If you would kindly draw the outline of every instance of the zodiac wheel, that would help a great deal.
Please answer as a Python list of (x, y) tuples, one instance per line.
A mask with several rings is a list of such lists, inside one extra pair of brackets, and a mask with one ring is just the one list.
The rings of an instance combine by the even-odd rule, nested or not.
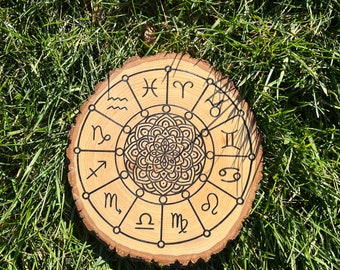
[(122, 68), (111, 72), (106, 80), (97, 85), (94, 93), (82, 106), (70, 133), (70, 143), (66, 153), (70, 162), (68, 176), (77, 208), (86, 226), (121, 256), (128, 255), (163, 264), (196, 262), (200, 258), (208, 260), (212, 254), (219, 252), (230, 240), (235, 238), (241, 229), (242, 222), (249, 214), (262, 171), (262, 150), (260, 139), (252, 112), (231, 81), (214, 70), (207, 62), (191, 58), (187, 55), (169, 54), (160, 54), (143, 58), (135, 57), (126, 62)]

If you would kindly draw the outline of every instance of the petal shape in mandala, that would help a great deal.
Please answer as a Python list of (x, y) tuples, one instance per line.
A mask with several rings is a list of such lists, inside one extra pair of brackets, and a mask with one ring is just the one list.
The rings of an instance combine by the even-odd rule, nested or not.
[(193, 126), (185, 124), (183, 124), (179, 126), (180, 130), (182, 131), (183, 137), (187, 138), (189, 141), (193, 141), (196, 137), (195, 130)]
[(147, 183), (149, 184), (145, 184), (142, 186), (144, 190), (145, 190), (150, 193), (154, 193), (155, 191), (154, 184), (151, 182)]
[(146, 149), (142, 151), (139, 153), (139, 156), (147, 157), (148, 153), (148, 152)]
[(149, 171), (148, 174), (149, 177), (151, 182), (157, 182), (161, 180), (162, 179), (160, 173), (153, 170), (154, 171)]
[(176, 126), (176, 122), (167, 114), (162, 115), (158, 120), (157, 120), (155, 124), (161, 127), (166, 128), (170, 126)]
[(151, 128), (148, 135), (153, 137), (156, 138), (157, 136), (162, 134), (163, 130), (163, 128), (159, 126), (153, 126), (152, 129)]
[(147, 177), (147, 173), (143, 170), (139, 169), (141, 168), (135, 167), (135, 169), (133, 171), (133, 177), (136, 183), (142, 185), (146, 184), (150, 182), (149, 178)]
[(168, 162), (169, 166), (174, 167), (176, 164), (176, 159), (172, 156), (168, 156)]
[(149, 143), (153, 143), (155, 138), (152, 136), (149, 135), (146, 137)]
[(165, 180), (163, 181), (167, 181), (168, 176), (167, 178), (168, 174), (167, 172), (163, 170), (163, 171), (160, 172), (160, 176), (162, 177), (162, 181)]
[(156, 183), (153, 183), (154, 188), (162, 195), (164, 195), (168, 193), (170, 191), (171, 191), (174, 185), (174, 183), (165, 181), (166, 180), (162, 180)]
[(138, 167), (142, 169), (146, 169), (149, 163), (147, 162), (146, 157), (142, 156), (140, 156), (136, 159), (138, 160), (135, 162), (136, 167)]
[(160, 164), (163, 170), (166, 170), (168, 166), (167, 158), (163, 156), (162, 156)]
[(177, 165), (176, 163), (175, 170), (176, 171), (179, 173), (183, 172), (182, 171), (181, 165), (180, 167), (178, 163)]
[(138, 140), (148, 135), (149, 131), (153, 126), (152, 124), (148, 123), (139, 123), (141, 124), (137, 125), (136, 130), (134, 134), (134, 135), (136, 138)]
[(137, 149), (136, 143), (131, 143), (133, 144), (127, 145), (129, 146), (125, 149), (124, 154), (129, 161), (133, 163), (135, 163), (136, 160), (139, 153)]
[(162, 136), (167, 137), (169, 136), (169, 133), (166, 128), (164, 131), (163, 129)]
[(153, 165), (152, 164), (148, 164), (147, 167), (147, 171), (152, 171), (153, 169)]
[(185, 149), (191, 149), (193, 146), (193, 141), (196, 139), (191, 140), (187, 137), (183, 137), (182, 141), (181, 145), (182, 144)]
[(153, 163), (152, 170), (158, 174), (163, 171), (164, 171), (164, 168), (162, 166), (160, 162), (158, 163)]
[(143, 138), (137, 141), (137, 148), (139, 151), (146, 150), (147, 150), (148, 145), (150, 144), (148, 140), (146, 139), (148, 138)]
[(195, 182), (196, 178), (195, 171), (191, 170), (189, 170), (187, 171), (182, 173), (181, 176), (176, 183), (179, 185), (183, 186), (187, 186), (190, 185)]
[(187, 158), (183, 159), (182, 168), (183, 172), (184, 171), (188, 170), (193, 166), (191, 157), (189, 155)]
[(151, 155), (147, 155), (145, 158), (145, 160), (149, 169), (150, 165), (152, 170), (153, 166), (155, 157)]
[(180, 193), (181, 191), (185, 189), (185, 187), (177, 184), (178, 183), (174, 184), (173, 188), (171, 189), (171, 193), (174, 194)]
[(176, 140), (176, 136), (175, 138), (174, 136), (169, 134), (168, 138), (167, 136), (166, 138), (169, 144), (175, 143), (176, 144), (177, 144)]
[(183, 162), (183, 158), (181, 154), (176, 152), (175, 158), (175, 162), (176, 166), (181, 165)]
[(167, 174), (167, 181), (174, 182), (176, 182), (178, 179), (179, 181), (180, 175), (177, 171), (173, 171), (172, 173)]
[(170, 142), (168, 145), (168, 154), (172, 155), (171, 154), (171, 153), (178, 150), (177, 147), (178, 149), (177, 143), (175, 142)]
[(178, 140), (177, 139), (182, 137), (182, 133), (180, 129), (176, 126), (172, 126), (168, 128), (168, 131), (169, 135), (175, 138), (178, 143)]
[(193, 150), (191, 156), (193, 161), (192, 161), (194, 165), (198, 164), (199, 163), (203, 160), (205, 155), (203, 150), (199, 147), (195, 145), (193, 148)]

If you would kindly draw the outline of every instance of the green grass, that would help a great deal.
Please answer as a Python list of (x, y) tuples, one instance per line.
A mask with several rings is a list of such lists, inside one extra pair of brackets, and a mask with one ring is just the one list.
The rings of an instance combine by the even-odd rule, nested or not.
[[(0, 269), (158, 269), (157, 265), (149, 265), (137, 260), (117, 256), (85, 229), (76, 211), (67, 179), (67, 163), (65, 152), (68, 142), (68, 133), (80, 106), (93, 91), (94, 84), (106, 77), (108, 71), (121, 66), (124, 61), (135, 55), (144, 56), (166, 51), (188, 53), (193, 57), (207, 59), (217, 69), (230, 76), (251, 106), (263, 137), (264, 157), (263, 179), (258, 190), (251, 214), (237, 238), (207, 263), (199, 262), (187, 269), (340, 269), (340, 263), (340, 5), (339, 0), (297, 0), (257, 1), (245, 0), (228, 2), (195, 0), (172, 1), (46, 0), (7, 0), (0, 3)], [(156, 42), (150, 47), (142, 41), (146, 22), (156, 27)]]

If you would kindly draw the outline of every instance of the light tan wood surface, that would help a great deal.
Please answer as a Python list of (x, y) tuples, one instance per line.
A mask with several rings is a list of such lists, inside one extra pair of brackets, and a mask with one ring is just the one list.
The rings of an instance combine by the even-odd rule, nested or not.
[(141, 58), (135, 57), (126, 62), (122, 68), (110, 72), (108, 78), (95, 87), (95, 92), (82, 106), (70, 133), (70, 144), (66, 152), (69, 160), (69, 180), (76, 205), (86, 226), (121, 256), (130, 256), (164, 264), (171, 264), (177, 260), (184, 265), (199, 259), (208, 260), (210, 256), (224, 248), (228, 241), (235, 238), (241, 229), (242, 222), (249, 214), (261, 174), (262, 166), (262, 151), (260, 139), (252, 112), (231, 81), (217, 72), (205, 61), (194, 59), (182, 54), (159, 54), (155, 56)]

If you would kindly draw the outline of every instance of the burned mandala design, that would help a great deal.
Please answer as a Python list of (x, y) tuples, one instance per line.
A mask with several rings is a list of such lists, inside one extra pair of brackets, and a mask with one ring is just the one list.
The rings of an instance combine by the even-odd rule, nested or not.
[(130, 176), (137, 185), (146, 191), (156, 195), (167, 195), (178, 194), (192, 185), (198, 178), (201, 173), (204, 166), (205, 152), (205, 147), (203, 139), (198, 135), (198, 131), (191, 123), (180, 116), (168, 113), (169, 114), (156, 114), (148, 117), (139, 122), (131, 131), (126, 141), (124, 155), (125, 165)]

